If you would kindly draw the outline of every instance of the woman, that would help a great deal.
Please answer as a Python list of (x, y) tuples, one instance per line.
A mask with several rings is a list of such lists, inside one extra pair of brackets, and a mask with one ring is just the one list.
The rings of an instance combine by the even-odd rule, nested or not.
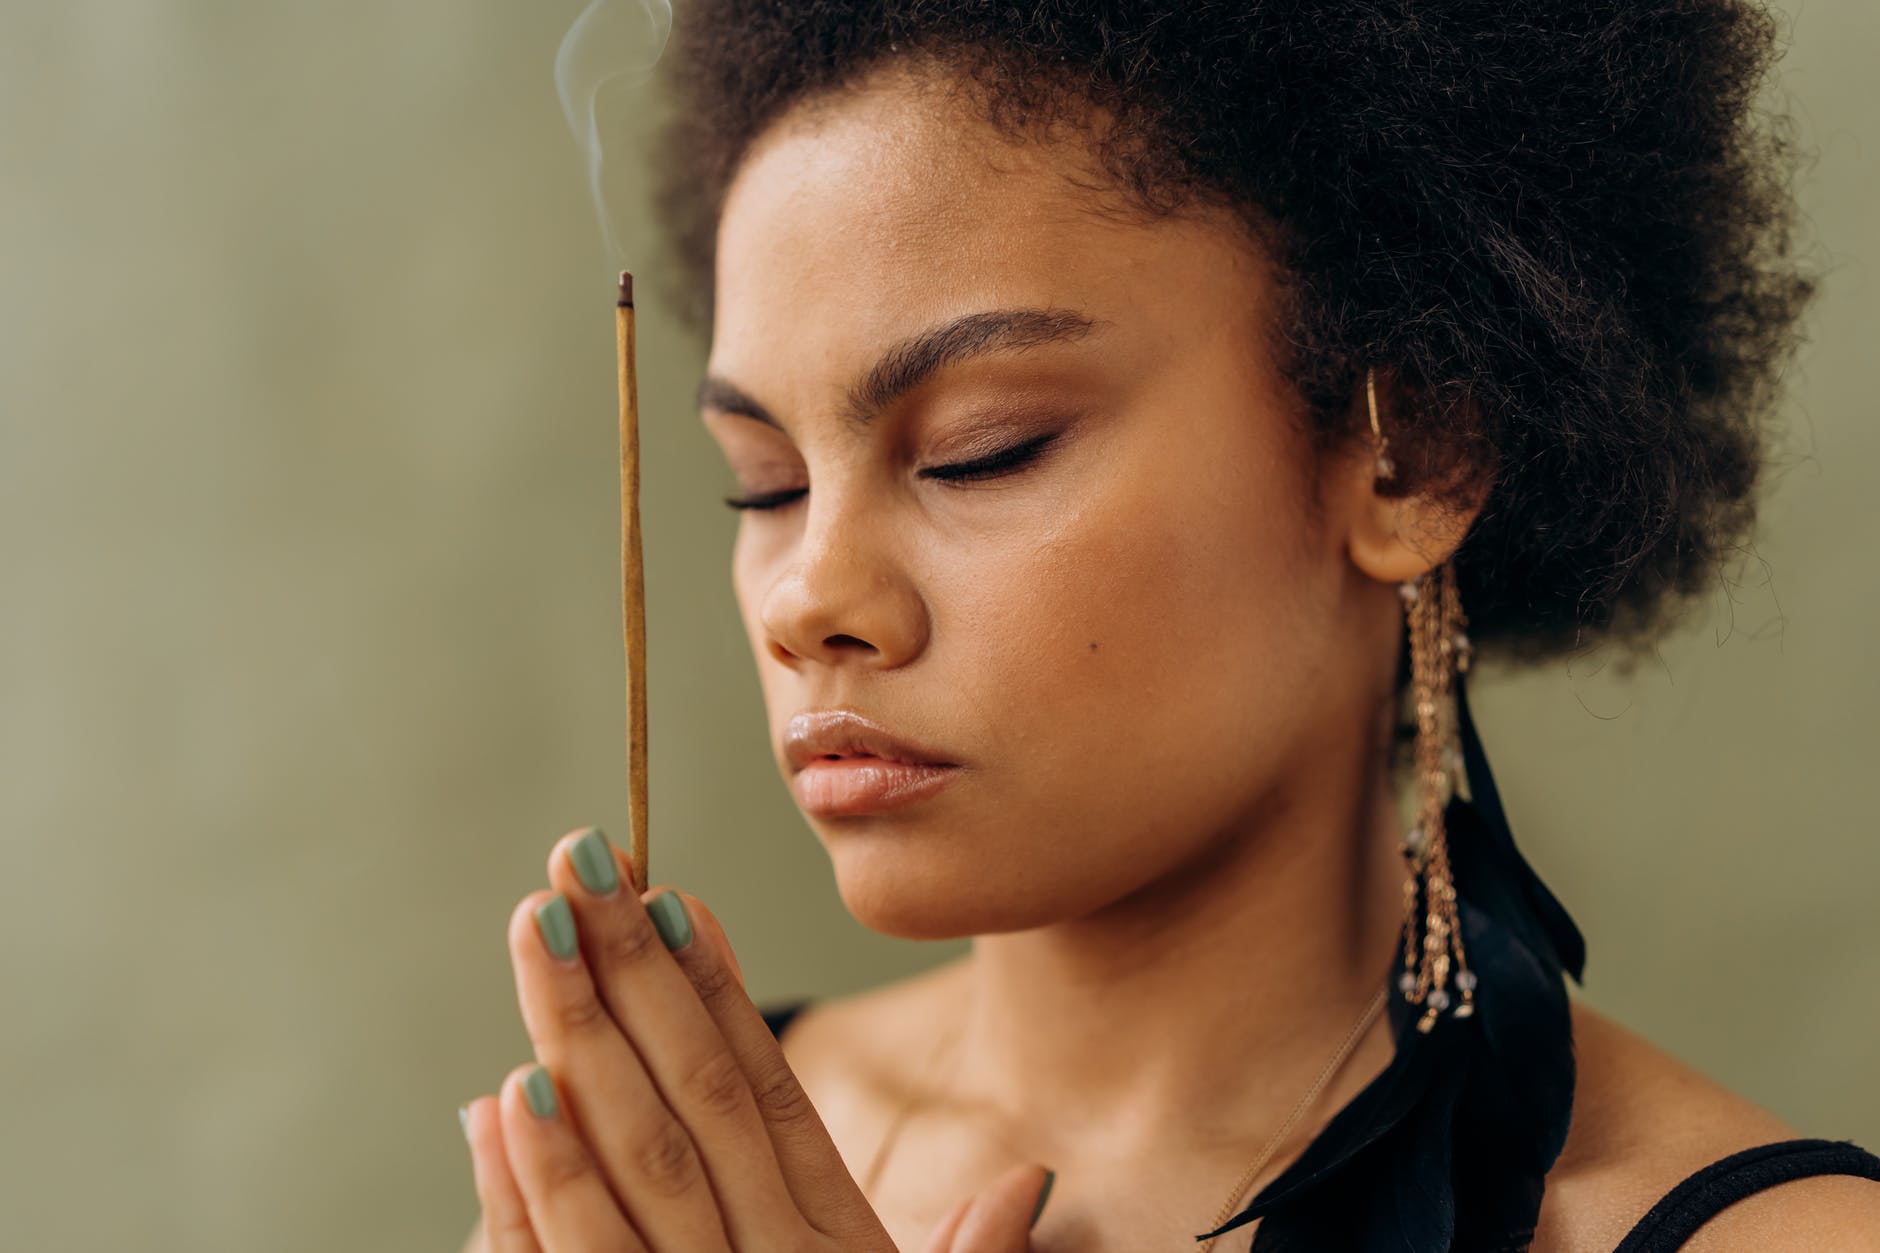
[(783, 770), (859, 920), (900, 937), (976, 936), (971, 957), (898, 985), (764, 1019), (743, 995), (723, 933), (695, 899), (631, 891), (598, 832), (566, 836), (510, 927), (519, 993), (539, 1061), (466, 1110), (489, 1249), (1098, 1249), (1507, 1250), (1880, 1249), (1880, 1161), (1853, 1144), (1812, 1139), (1565, 995), (1584, 957), (1574, 923), (1515, 853), (1462, 694), (1471, 659), (1534, 662), (1598, 637), (1640, 650), (1752, 523), (1760, 419), (1810, 285), (1788, 258), (1782, 149), (1747, 109), (1773, 46), (1770, 20), (1735, 0), (1500, 5), (693, 2), (667, 60), (681, 107), (666, 136), (664, 197), (711, 354), (700, 410), (744, 493), (732, 572)]

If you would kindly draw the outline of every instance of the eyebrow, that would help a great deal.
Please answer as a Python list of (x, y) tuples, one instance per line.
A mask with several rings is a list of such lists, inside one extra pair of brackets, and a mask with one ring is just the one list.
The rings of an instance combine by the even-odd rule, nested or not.
[[(1080, 339), (1106, 323), (1065, 309), (1027, 307), (976, 312), (956, 318), (903, 339), (890, 347), (845, 395), (845, 414), (852, 426), (865, 427), (882, 412), (942, 368), (996, 352), (1020, 352), (1043, 345)], [(701, 383), (697, 397), (699, 407), (751, 418), (780, 430), (782, 426), (764, 406), (727, 379), (709, 375)]]

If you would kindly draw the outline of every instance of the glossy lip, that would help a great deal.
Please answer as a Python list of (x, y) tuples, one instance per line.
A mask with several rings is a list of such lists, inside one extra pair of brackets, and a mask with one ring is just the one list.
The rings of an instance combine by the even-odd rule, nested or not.
[(792, 776), (791, 786), (800, 807), (810, 815), (823, 818), (840, 818), (874, 814), (912, 804), (931, 796), (951, 785), (964, 773), (957, 766), (901, 763), (870, 757), (851, 757), (839, 759), (820, 759), (812, 761)]
[(885, 762), (905, 765), (954, 767), (959, 765), (943, 751), (918, 744), (894, 734), (884, 726), (852, 709), (805, 710), (791, 717), (784, 733), (784, 751), (793, 776), (815, 761), (830, 757), (879, 759)]
[(789, 720), (784, 735), (785, 754), (791, 769), (791, 787), (805, 812), (824, 818), (852, 817), (904, 806), (937, 793), (959, 777), (959, 765), (943, 750), (915, 743), (890, 732), (885, 726), (850, 708), (801, 711)]

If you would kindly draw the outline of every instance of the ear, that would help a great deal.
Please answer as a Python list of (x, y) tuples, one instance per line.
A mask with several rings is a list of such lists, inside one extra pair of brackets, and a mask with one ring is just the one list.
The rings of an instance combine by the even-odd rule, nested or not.
[[(1403, 413), (1408, 394), (1397, 378), (1379, 369), (1376, 376), (1377, 417), (1395, 473), (1393, 478), (1378, 480), (1376, 466), (1377, 442), (1370, 430), (1369, 403), (1362, 378), (1356, 391), (1354, 417), (1362, 434), (1328, 468), (1337, 480), (1329, 489), (1342, 504), (1346, 548), (1353, 565), (1384, 584), (1403, 582), (1438, 566), (1455, 551), (1478, 516), (1493, 481), (1493, 466), (1485, 463), (1488, 443), (1476, 436), (1483, 428), (1473, 402), (1459, 402), (1442, 420), (1460, 435), (1454, 446), (1432, 455), (1390, 435), (1404, 424), (1392, 418)], [(1400, 482), (1411, 486), (1408, 494), (1393, 494)]]

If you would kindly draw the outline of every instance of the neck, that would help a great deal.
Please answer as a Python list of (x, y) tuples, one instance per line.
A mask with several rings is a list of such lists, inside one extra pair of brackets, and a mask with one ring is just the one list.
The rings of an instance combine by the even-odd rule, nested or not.
[[(1054, 1124), (1067, 1134), (1163, 1134), (1175, 1123), (1193, 1140), (1245, 1141), (1249, 1127), (1277, 1128), (1385, 985), (1401, 934), (1402, 863), (1397, 850), (1399, 821), (1381, 758), (1359, 742), (1342, 758), (1320, 753), (1313, 769), (1290, 773), (1287, 789), (1214, 843), (1210, 855), (1092, 916), (1028, 932), (981, 937), (960, 974), (964, 1002), (956, 1079), (1017, 1119)], [(1321, 1099), (1356, 1090), (1392, 1055), (1389, 1028), (1381, 1013)]]

